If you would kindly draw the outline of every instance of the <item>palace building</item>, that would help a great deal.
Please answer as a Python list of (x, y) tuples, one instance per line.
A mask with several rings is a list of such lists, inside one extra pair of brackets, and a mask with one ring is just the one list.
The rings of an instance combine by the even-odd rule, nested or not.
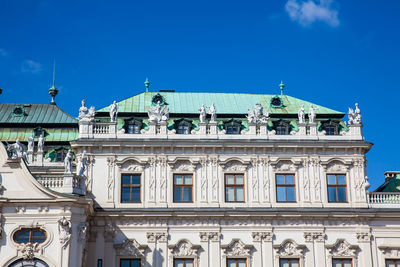
[(280, 94), (193, 93), (164, 90), (149, 93), (147, 80), (146, 91), (118, 102), (110, 100), (111, 105), (97, 110), (83, 101), (78, 114), (68, 115), (54, 103), (54, 93), (51, 104), (0, 103), (0, 139), (5, 146), (0, 146), (0, 266), (11, 267), (33, 266), (38, 267), (151, 267), (400, 267), (400, 172), (385, 172), (385, 183), (374, 192), (370, 192), (366, 168), (366, 154), (373, 145), (363, 137), (361, 113), (358, 103), (347, 114), (283, 94), (283, 82)]

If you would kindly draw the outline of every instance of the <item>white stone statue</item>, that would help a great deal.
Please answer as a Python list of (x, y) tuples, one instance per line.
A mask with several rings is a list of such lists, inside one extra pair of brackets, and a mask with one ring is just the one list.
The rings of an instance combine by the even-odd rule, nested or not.
[(44, 138), (43, 133), (39, 136), (38, 141), (38, 152), (43, 152), (44, 150)]
[(348, 115), (348, 125), (358, 125), (362, 124), (361, 116), (361, 112), (359, 108), (358, 107), (358, 103), (355, 104), (356, 108), (354, 111), (353, 109), (349, 108)]
[(348, 115), (348, 125), (353, 125), (354, 123), (354, 113), (353, 109), (349, 108)]
[(94, 106), (91, 106), (87, 114), (87, 117), (90, 119), (94, 119), (95, 113), (96, 113), (95, 108)]
[(59, 239), (63, 247), (68, 243), (71, 237), (72, 228), (71, 221), (66, 218), (67, 217), (63, 217), (58, 220)]
[(157, 106), (152, 107), (148, 110), (149, 122), (155, 123), (166, 122), (169, 118), (169, 110), (167, 106), (161, 106), (161, 104), (159, 100), (156, 105)]
[(315, 123), (316, 115), (316, 110), (317, 110), (319, 109), (312, 106), (314, 105), (310, 104), (309, 113), (309, 123)]
[(217, 118), (216, 111), (216, 109), (214, 104), (213, 102), (211, 106), (207, 107), (208, 109), (208, 114), (212, 115), (211, 116), (210, 121), (211, 123), (215, 123)]
[(262, 106), (260, 103), (256, 103), (253, 108), (253, 110), (248, 109), (248, 113), (247, 117), (248, 121), (249, 124), (260, 123), (267, 123), (269, 119), (269, 114), (268, 110), (266, 110), (264, 111)]
[(115, 100), (110, 106), (110, 121), (112, 122), (116, 122), (117, 120), (118, 113), (118, 109), (117, 105)]
[(83, 177), (85, 173), (85, 172), (87, 169), (87, 160), (86, 151), (84, 150), (81, 155), (80, 162), (79, 161), (78, 176), (79, 176)]
[(248, 116), (247, 114), (248, 123), (251, 124), (256, 123), (256, 117), (254, 113), (254, 110), (252, 110), (248, 109)]
[(72, 162), (73, 156), (71, 150), (69, 149), (67, 154), (64, 160), (65, 173), (68, 174), (72, 174)]
[(79, 110), (79, 119), (81, 119), (85, 118), (88, 111), (87, 107), (85, 107), (85, 100), (83, 99), (81, 103), (82, 103), (82, 105)]
[(200, 121), (200, 123), (205, 123), (206, 115), (206, 109), (203, 103), (202, 105), (199, 109), (200, 113), (199, 117)]
[(92, 106), (88, 109), (85, 105), (85, 100), (82, 100), (82, 105), (79, 110), (79, 120), (93, 121), (95, 116), (95, 108), (96, 107)]
[(34, 148), (34, 137), (32, 136), (31, 135), (28, 139), (28, 150), (29, 152), (33, 152)]
[(298, 117), (299, 123), (305, 123), (305, 112), (304, 105), (302, 105), (298, 112)]
[(22, 158), (26, 160), (27, 160), (26, 153), (26, 146), (21, 143), (20, 142), (18, 138), (14, 144), (10, 144), (7, 146), (7, 150), (10, 152), (12, 160), (13, 159)]

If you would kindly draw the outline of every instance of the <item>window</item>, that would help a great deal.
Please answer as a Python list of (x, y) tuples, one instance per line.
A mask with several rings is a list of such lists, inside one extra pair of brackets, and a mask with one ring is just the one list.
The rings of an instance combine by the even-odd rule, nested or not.
[(141, 260), (139, 259), (121, 259), (120, 262), (120, 267), (140, 267), (141, 265)]
[(237, 126), (231, 125), (233, 126), (227, 126), (226, 129), (226, 134), (239, 134), (240, 131), (238, 126)]
[(288, 122), (282, 120), (278, 120), (278, 121), (273, 122), (273, 129), (275, 129), (276, 133), (276, 135), (288, 135), (290, 132), (290, 126)]
[(400, 259), (387, 259), (385, 262), (385, 267), (400, 267)]
[(225, 122), (224, 125), (225, 133), (228, 134), (240, 134), (241, 130), (242, 122), (238, 120), (231, 119), (231, 120)]
[(39, 137), (43, 134), (44, 134), (44, 132), (42, 128), (40, 127), (36, 128), (34, 130), (34, 137), (38, 138)]
[(245, 267), (247, 266), (246, 259), (227, 259), (227, 267)]
[(343, 174), (328, 174), (327, 177), (328, 197), (328, 201), (331, 202), (347, 202), (346, 183), (345, 175)]
[(297, 267), (301, 266), (299, 264), (299, 259), (280, 259), (280, 267)]
[(192, 122), (188, 120), (185, 119), (175, 120), (175, 125), (176, 133), (179, 134), (190, 134), (192, 127)]
[(46, 239), (46, 233), (44, 230), (37, 228), (24, 228), (15, 232), (13, 238), (16, 243), (43, 243)]
[(277, 202), (295, 202), (296, 200), (295, 187), (295, 176), (292, 174), (277, 174), (276, 177), (276, 198)]
[(192, 259), (174, 259), (174, 267), (193, 267), (194, 265), (194, 260)]
[(132, 118), (125, 120), (124, 126), (125, 132), (125, 133), (134, 134), (140, 134), (140, 130), (142, 129), (142, 124), (143, 124), (141, 120), (139, 119)]
[(97, 267), (103, 267), (103, 260), (102, 259), (98, 259), (97, 262)]
[(140, 126), (136, 124), (130, 124), (129, 123), (127, 132), (133, 134), (139, 134), (140, 132)]
[(325, 129), (326, 135), (336, 135), (337, 133), (337, 127), (332, 125), (328, 125), (330, 126), (326, 126)]
[(67, 151), (63, 150), (59, 150), (61, 151), (56, 151), (55, 160), (57, 162), (63, 162), (67, 153)]
[(331, 267), (352, 267), (352, 260), (350, 259), (333, 259), (333, 266)]
[(226, 174), (225, 177), (225, 201), (228, 202), (244, 202), (244, 175), (242, 174)]
[(193, 180), (193, 176), (190, 174), (174, 174), (173, 196), (174, 202), (192, 202), (192, 194)]
[(140, 203), (141, 201), (141, 194), (140, 190), (141, 184), (141, 178), (140, 174), (124, 174), (122, 175), (121, 192), (121, 202), (134, 203)]

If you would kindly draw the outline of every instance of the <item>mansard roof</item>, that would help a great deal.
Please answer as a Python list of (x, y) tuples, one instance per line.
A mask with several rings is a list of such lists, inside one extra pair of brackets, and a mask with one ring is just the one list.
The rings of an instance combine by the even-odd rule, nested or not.
[(78, 120), (69, 115), (56, 105), (48, 104), (32, 104), (10, 103), (0, 103), (0, 124), (41, 124), (39, 125), (48, 124), (72, 124), (77, 126)]
[[(160, 95), (168, 106), (170, 113), (181, 114), (198, 114), (199, 107), (203, 104), (209, 106), (214, 103), (217, 110), (217, 114), (247, 114), (249, 109), (253, 108), (256, 103), (261, 103), (264, 109), (268, 109), (271, 114), (297, 114), (302, 104), (307, 112), (311, 104), (318, 109), (317, 113), (320, 115), (335, 115), (342, 118), (345, 114), (310, 102), (286, 95), (260, 94), (230, 93), (215, 93), (193, 92), (144, 92), (126, 99), (118, 102), (118, 111), (124, 113), (145, 113), (149, 110), (150, 106), (154, 105), (153, 101), (155, 96)], [(271, 105), (271, 99), (278, 98), (282, 101), (282, 106), (275, 106)], [(98, 112), (109, 112), (109, 105), (97, 111)]]
[(400, 192), (400, 171), (387, 171), (389, 172), (385, 172), (385, 182), (374, 191), (376, 192)]

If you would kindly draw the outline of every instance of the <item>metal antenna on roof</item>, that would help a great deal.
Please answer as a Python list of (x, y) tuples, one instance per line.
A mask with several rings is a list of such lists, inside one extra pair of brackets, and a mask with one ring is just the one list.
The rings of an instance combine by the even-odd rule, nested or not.
[(146, 79), (144, 83), (146, 88), (146, 92), (148, 92), (149, 87), (150, 83), (147, 77), (146, 78)]
[(281, 91), (281, 95), (283, 95), (283, 90), (285, 86), (285, 84), (283, 82), (282, 80), (279, 86)]
[(52, 87), (48, 90), (50, 91), (48, 91), (50, 95), (52, 98), (50, 104), (55, 105), (56, 105), (55, 100), (54, 102), (55, 97), (58, 93), (58, 89), (55, 86), (55, 64), (56, 62), (54, 57), (53, 72), (53, 80)]

